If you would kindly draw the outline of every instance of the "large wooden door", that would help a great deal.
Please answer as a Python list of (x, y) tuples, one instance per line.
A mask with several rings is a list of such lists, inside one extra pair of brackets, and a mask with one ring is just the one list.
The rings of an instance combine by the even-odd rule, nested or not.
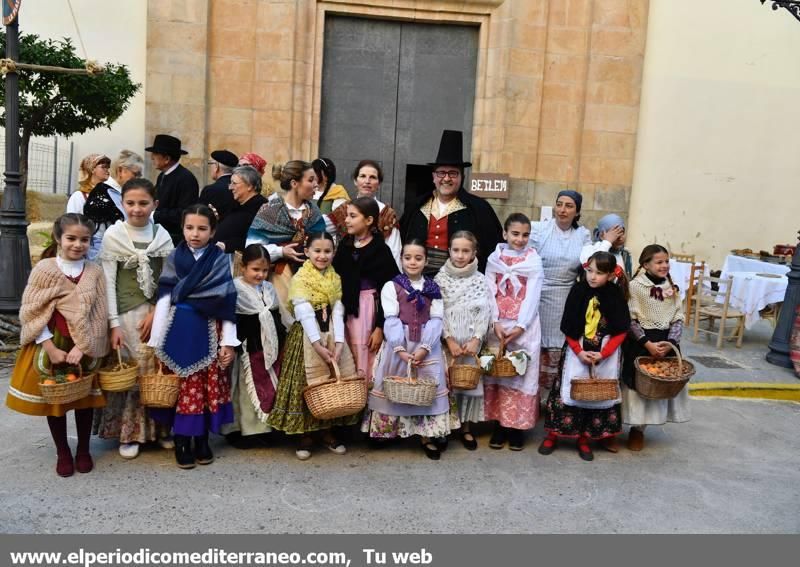
[(382, 165), (384, 176), (380, 198), (402, 212), (405, 193), (407, 165), (430, 163), (435, 158), (442, 130), (451, 129), (464, 131), (465, 158), (469, 159), (474, 105), (478, 41), (478, 27), (376, 20), (328, 15), (325, 26), (319, 155), (332, 158), (338, 168), (337, 180), (354, 193), (351, 172), (360, 159), (374, 159)]

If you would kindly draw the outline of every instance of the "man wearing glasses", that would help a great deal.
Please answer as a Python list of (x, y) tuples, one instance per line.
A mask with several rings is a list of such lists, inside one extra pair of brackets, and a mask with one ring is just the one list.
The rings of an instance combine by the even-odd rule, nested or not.
[(450, 236), (460, 230), (468, 230), (476, 236), (480, 248), (478, 256), (479, 270), (484, 272), (488, 256), (502, 239), (502, 227), (492, 207), (482, 198), (469, 194), (463, 187), (464, 169), (471, 166), (470, 162), (463, 162), (463, 136), (461, 131), (444, 130), (442, 136), (436, 161), (432, 163), (434, 191), (423, 196), (416, 207), (405, 211), (401, 220), (401, 233), (404, 243), (415, 237), (425, 242), (428, 253), (428, 260), (424, 273), (433, 278), (448, 258), (448, 247)]
[(211, 152), (211, 158), (208, 162), (213, 183), (204, 187), (200, 195), (199, 202), (207, 205), (216, 215), (219, 222), (236, 207), (236, 202), (230, 189), (232, 171), (238, 164), (239, 158), (233, 153), (224, 149)]

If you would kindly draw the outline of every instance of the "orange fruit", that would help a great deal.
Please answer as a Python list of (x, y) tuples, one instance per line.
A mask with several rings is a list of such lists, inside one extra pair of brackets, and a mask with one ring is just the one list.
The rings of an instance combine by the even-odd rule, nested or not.
[(49, 385), (55, 385), (56, 383), (57, 382), (53, 379), (45, 379), (42, 383), (42, 384)]
[(73, 382), (79, 379), (77, 375), (73, 373), (70, 373), (66, 375), (66, 380), (69, 382)]

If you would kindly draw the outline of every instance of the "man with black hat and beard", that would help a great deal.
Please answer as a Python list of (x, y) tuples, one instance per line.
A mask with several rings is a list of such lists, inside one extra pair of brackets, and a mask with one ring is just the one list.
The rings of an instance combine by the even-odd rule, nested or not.
[(156, 190), (158, 205), (154, 215), (154, 222), (163, 226), (171, 236), (175, 246), (183, 240), (181, 224), (183, 210), (198, 200), (199, 192), (199, 185), (194, 175), (179, 163), (181, 156), (189, 153), (181, 148), (181, 139), (168, 135), (160, 134), (155, 136), (153, 145), (144, 150), (151, 153), (151, 160), (155, 168), (161, 171), (156, 182)]
[(480, 271), (484, 272), (488, 256), (502, 240), (502, 226), (493, 209), (485, 200), (469, 193), (463, 188), (464, 168), (472, 166), (470, 162), (463, 161), (463, 136), (461, 131), (444, 130), (442, 136), (436, 161), (428, 164), (432, 168), (434, 191), (423, 195), (414, 207), (404, 212), (400, 222), (403, 243), (415, 237), (425, 242), (428, 254), (428, 260), (424, 273), (432, 278), (447, 261), (450, 236), (460, 230), (468, 230), (476, 236), (479, 244), (478, 262)]
[(203, 188), (200, 195), (199, 202), (207, 205), (216, 215), (219, 222), (237, 205), (230, 188), (231, 178), (233, 169), (238, 165), (238, 157), (233, 153), (227, 150), (216, 150), (211, 153), (211, 160), (207, 163), (211, 168), (211, 177), (215, 182)]

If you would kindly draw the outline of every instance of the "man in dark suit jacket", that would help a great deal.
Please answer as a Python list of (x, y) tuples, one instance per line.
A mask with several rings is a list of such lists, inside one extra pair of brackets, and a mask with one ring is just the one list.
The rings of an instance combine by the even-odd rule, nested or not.
[(179, 244), (183, 239), (181, 223), (183, 210), (198, 201), (199, 189), (198, 182), (193, 174), (179, 163), (181, 156), (189, 153), (181, 148), (181, 140), (172, 136), (160, 134), (155, 137), (153, 145), (144, 150), (151, 153), (151, 160), (155, 168), (161, 171), (157, 179), (156, 188), (158, 206), (154, 214), (154, 220), (157, 224), (161, 224), (170, 234), (175, 245)]
[(208, 163), (211, 168), (211, 176), (215, 183), (205, 186), (200, 194), (199, 202), (208, 205), (217, 215), (219, 222), (238, 205), (233, 197), (230, 187), (232, 170), (238, 165), (238, 157), (233, 153), (227, 150), (218, 150), (211, 153), (211, 159)]
[(464, 168), (470, 167), (472, 163), (463, 161), (462, 131), (444, 130), (436, 162), (427, 164), (433, 169), (434, 191), (423, 195), (414, 207), (407, 208), (400, 221), (402, 239), (404, 243), (413, 238), (425, 242), (428, 253), (428, 262), (425, 269), (425, 275), (434, 276), (444, 264), (448, 257), (449, 238), (458, 230), (467, 230), (474, 234), (479, 244), (478, 265), (481, 272), (485, 271), (487, 259), (502, 239), (503, 231), (501, 223), (490, 204), (483, 199), (469, 193), (463, 188)]

